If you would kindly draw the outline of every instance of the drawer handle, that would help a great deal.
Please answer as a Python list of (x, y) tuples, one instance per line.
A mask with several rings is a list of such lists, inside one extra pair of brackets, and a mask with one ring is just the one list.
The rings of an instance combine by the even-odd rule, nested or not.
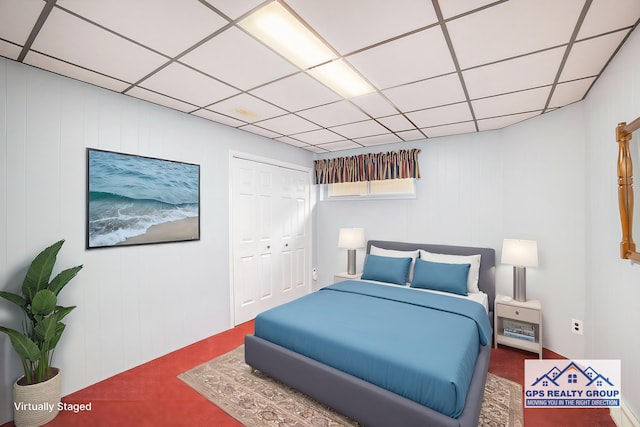
[(517, 315), (519, 315), (519, 311), (516, 310), (515, 313)]

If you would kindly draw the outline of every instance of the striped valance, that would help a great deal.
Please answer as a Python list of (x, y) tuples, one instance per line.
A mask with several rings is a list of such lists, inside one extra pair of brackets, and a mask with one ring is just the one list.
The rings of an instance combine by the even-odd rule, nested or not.
[(418, 159), (419, 149), (411, 149), (392, 152), (369, 153), (351, 156), (319, 160), (314, 161), (314, 184), (328, 184), (348, 182), (369, 181), (406, 178), (420, 178)]

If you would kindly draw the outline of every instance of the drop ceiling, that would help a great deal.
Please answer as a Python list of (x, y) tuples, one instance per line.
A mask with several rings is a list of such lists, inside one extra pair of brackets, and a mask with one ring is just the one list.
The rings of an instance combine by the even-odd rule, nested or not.
[(640, 0), (520, 0), (498, 1), (474, 0), (280, 0), (281, 4), (321, 38), (333, 51), (336, 59), (344, 59), (375, 88), (375, 92), (346, 100), (243, 30), (237, 22), (273, 0), (0, 0), (0, 55), (10, 59), (318, 153), (502, 128), (584, 99), (595, 82), (640, 20)]

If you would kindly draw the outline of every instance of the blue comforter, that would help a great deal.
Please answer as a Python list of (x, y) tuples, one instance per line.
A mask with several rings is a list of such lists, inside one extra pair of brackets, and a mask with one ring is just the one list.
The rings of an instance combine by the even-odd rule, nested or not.
[(457, 298), (417, 291), (403, 287), (387, 286), (347, 280), (260, 314), (255, 320), (255, 335), (391, 391), (454, 418), (462, 412), (478, 354), (481, 345), (490, 345), (491, 329), (487, 314), (482, 306), (474, 302)]

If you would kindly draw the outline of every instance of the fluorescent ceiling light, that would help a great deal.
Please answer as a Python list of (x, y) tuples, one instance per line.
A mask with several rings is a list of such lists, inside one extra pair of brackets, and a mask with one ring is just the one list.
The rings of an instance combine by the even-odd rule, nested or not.
[(376, 90), (348, 64), (344, 60), (340, 59), (314, 68), (307, 72), (346, 99), (370, 93)]
[(336, 58), (336, 54), (284, 7), (276, 1), (256, 11), (237, 24), (238, 25), (299, 67), (304, 70)]

